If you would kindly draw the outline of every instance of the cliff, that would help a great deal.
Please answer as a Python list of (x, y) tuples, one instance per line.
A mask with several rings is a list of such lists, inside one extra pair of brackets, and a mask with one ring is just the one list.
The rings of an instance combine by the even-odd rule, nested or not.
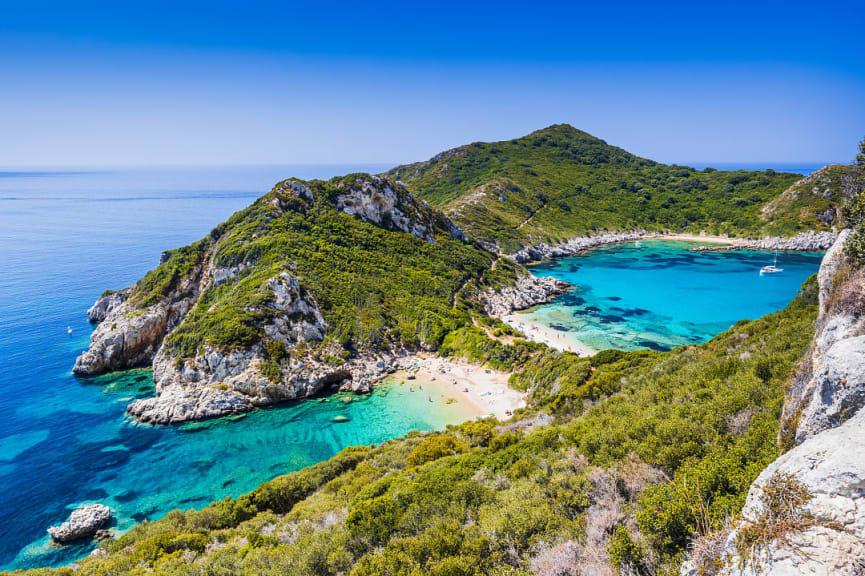
[(152, 364), (156, 396), (132, 403), (127, 413), (145, 422), (167, 424), (246, 411), (258, 406), (314, 395), (332, 386), (366, 392), (372, 383), (398, 367), (413, 350), (436, 350), (447, 332), (472, 323), (472, 317), (546, 302), (563, 289), (557, 283), (531, 277), (524, 269), (466, 240), (460, 228), (443, 214), (386, 179), (360, 174), (324, 181), (286, 180), (197, 243), (163, 254), (159, 266), (132, 287), (103, 295), (87, 313), (97, 323), (90, 347), (76, 361), (73, 371), (81, 377)]
[(843, 250), (849, 231), (845, 230), (824, 258), (819, 274), (819, 317), (810, 349), (793, 375), (786, 397), (781, 425), (780, 443), (785, 452), (762, 472), (752, 485), (740, 519), (730, 531), (716, 535), (720, 555), (686, 563), (682, 575), (721, 574), (729, 576), (815, 574), (861, 574), (865, 568), (865, 409), (865, 287), (865, 270), (853, 268)]

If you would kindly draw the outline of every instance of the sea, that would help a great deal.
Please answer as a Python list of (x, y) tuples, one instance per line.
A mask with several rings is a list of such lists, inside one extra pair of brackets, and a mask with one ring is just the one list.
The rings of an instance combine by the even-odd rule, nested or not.
[(0, 569), (66, 564), (92, 551), (92, 542), (58, 547), (47, 539), (45, 529), (66, 519), (72, 509), (83, 503), (100, 502), (110, 507), (117, 521), (112, 529), (120, 532), (145, 519), (155, 519), (176, 508), (200, 508), (214, 500), (246, 493), (262, 482), (331, 457), (345, 446), (379, 443), (415, 430), (439, 429), (472, 417), (464, 405), (434, 403), (392, 379), (368, 395), (345, 394), (291, 403), (242, 416), (180, 426), (158, 427), (138, 425), (124, 415), (129, 401), (154, 394), (149, 370), (135, 370), (92, 379), (79, 379), (70, 374), (76, 356), (88, 346), (91, 327), (85, 312), (105, 289), (129, 286), (157, 264), (161, 251), (193, 242), (286, 177), (323, 178), (359, 171), (380, 172), (387, 166), (346, 166), (283, 166), (64, 171), (19, 171), (0, 173), (0, 415)]
[[(552, 328), (560, 343), (570, 343), (595, 350), (614, 349), (626, 350), (647, 349), (662, 351), (689, 344), (705, 342), (742, 319), (753, 319), (785, 307), (795, 295), (804, 281), (819, 269), (823, 253), (753, 251), (693, 252), (702, 243), (654, 239), (595, 247), (581, 255), (538, 263), (529, 267), (536, 276), (551, 276), (571, 283), (574, 287), (569, 292), (550, 303), (520, 313), (517, 317), (527, 326), (537, 324)], [(760, 274), (760, 268), (776, 262), (782, 273)]]
[[(342, 394), (290, 403), (241, 416), (179, 426), (157, 427), (139, 425), (125, 416), (125, 406), (134, 399), (154, 394), (149, 370), (134, 370), (88, 380), (70, 374), (75, 358), (88, 344), (92, 328), (85, 312), (104, 290), (127, 287), (157, 265), (160, 252), (193, 242), (286, 177), (327, 178), (356, 171), (381, 172), (389, 165), (272, 165), (233, 167), (184, 167), (0, 170), (0, 569), (64, 565), (91, 552), (92, 542), (59, 547), (48, 540), (45, 529), (64, 520), (80, 503), (101, 502), (112, 508), (118, 533), (145, 519), (156, 519), (176, 508), (197, 508), (227, 496), (237, 496), (274, 477), (329, 458), (345, 446), (377, 443), (417, 430), (439, 429), (470, 417), (464, 406), (441, 403), (432, 405), (393, 378), (366, 396)], [(556, 304), (532, 311), (549, 324), (590, 333), (591, 347), (670, 347), (678, 343), (705, 340), (742, 317), (755, 317), (782, 307), (819, 263), (819, 255), (783, 255), (784, 275), (762, 279), (754, 271), (771, 257), (760, 253), (693, 254), (680, 245), (653, 244), (639, 251), (617, 245), (537, 267), (536, 272), (574, 280), (578, 291)]]

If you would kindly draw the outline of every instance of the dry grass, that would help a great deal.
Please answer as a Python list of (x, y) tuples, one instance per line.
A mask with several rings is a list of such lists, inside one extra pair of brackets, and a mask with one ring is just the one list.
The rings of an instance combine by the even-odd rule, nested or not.
[(865, 271), (859, 270), (854, 273), (838, 288), (836, 300), (836, 308), (840, 311), (858, 317), (865, 315)]
[(687, 558), (697, 569), (700, 576), (717, 576), (725, 565), (725, 557), (726, 543), (732, 529), (733, 523), (729, 518), (720, 529), (710, 531), (704, 534), (698, 535), (692, 542), (689, 548)]
[(776, 472), (763, 487), (757, 517), (752, 520), (744, 520), (736, 537), (736, 547), (740, 556), (740, 569), (750, 565), (757, 573), (761, 570), (765, 559), (771, 558), (773, 548), (788, 548), (796, 552), (802, 553), (792, 537), (816, 526), (824, 526), (840, 529), (844, 529), (816, 518), (805, 507), (812, 497), (811, 491), (792, 474)]
[(529, 566), (532, 572), (538, 576), (581, 576), (585, 574), (586, 565), (584, 557), (584, 547), (573, 541), (568, 541), (552, 547), (545, 544), (540, 545), (536, 554), (530, 561)]

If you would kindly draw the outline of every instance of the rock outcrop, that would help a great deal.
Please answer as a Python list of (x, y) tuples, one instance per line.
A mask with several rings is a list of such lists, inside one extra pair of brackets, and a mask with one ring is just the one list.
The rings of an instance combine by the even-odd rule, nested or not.
[(788, 433), (793, 436), (793, 443), (800, 444), (825, 430), (839, 425), (856, 413), (865, 403), (865, 320), (862, 300), (865, 296), (865, 274), (851, 271), (843, 252), (843, 245), (850, 233), (844, 230), (837, 242), (825, 255), (819, 272), (820, 310), (815, 336), (809, 353), (793, 381), (784, 409), (783, 424)]
[(805, 231), (791, 237), (768, 237), (761, 239), (743, 239), (734, 241), (736, 245), (741, 248), (769, 250), (794, 251), (821, 251), (826, 250), (833, 246), (838, 236), (835, 232), (827, 231), (816, 232), (810, 231)]
[(113, 311), (124, 303), (131, 290), (127, 289), (122, 291), (114, 292), (109, 292), (100, 297), (92, 307), (87, 311), (88, 319), (91, 323), (98, 323), (104, 321)]
[[(730, 576), (815, 574), (820, 575), (865, 575), (865, 409), (865, 272), (853, 270), (844, 255), (843, 246), (849, 232), (844, 230), (826, 255), (819, 273), (820, 314), (811, 348), (793, 378), (782, 416), (781, 444), (789, 449), (762, 472), (750, 489), (740, 521), (726, 539), (722, 556), (723, 569), (716, 573)], [(753, 525), (766, 514), (766, 486), (777, 476), (795, 479), (809, 495), (796, 514), (808, 521), (802, 523), (803, 529), (790, 532), (784, 541), (774, 541), (756, 552), (737, 549), (738, 536), (745, 527)], [(683, 568), (682, 575), (699, 574), (699, 567), (689, 562)]]
[(545, 243), (525, 247), (514, 253), (506, 256), (520, 263), (526, 263), (579, 254), (590, 248), (607, 244), (637, 240), (647, 237), (658, 236), (654, 234), (648, 234), (644, 231), (633, 231), (631, 232), (616, 232), (591, 236), (572, 238), (566, 241), (552, 246)]
[[(306, 358), (302, 361), (291, 361), (280, 367), (281, 376), (277, 382), (261, 373), (262, 363), (260, 354), (256, 351), (236, 351), (228, 354), (213, 350), (201, 361), (197, 356), (194, 367), (177, 370), (167, 356), (158, 356), (154, 363), (154, 377), (158, 394), (154, 397), (136, 401), (127, 407), (127, 413), (144, 423), (157, 424), (173, 424), (246, 412), (252, 409), (290, 400), (310, 397), (332, 388), (344, 389), (360, 393), (369, 392), (373, 384), (395, 370), (405, 368), (406, 351), (383, 353), (350, 360), (335, 367), (312, 358)], [(206, 362), (213, 362), (217, 371), (209, 371)], [(217, 380), (216, 374), (225, 375), (222, 381)]]
[(61, 524), (47, 529), (48, 534), (55, 542), (66, 543), (81, 539), (93, 537), (100, 529), (110, 523), (112, 515), (110, 509), (106, 506), (98, 503), (79, 507), (71, 513), (69, 519)]
[[(314, 395), (334, 386), (361, 392), (368, 391), (373, 383), (393, 369), (395, 355), (382, 356), (366, 354), (335, 366), (309, 356), (301, 359), (269, 358), (264, 341), (248, 347), (227, 350), (207, 345), (192, 359), (177, 361), (163, 346), (153, 360), (153, 375), (157, 396), (136, 401), (127, 408), (128, 413), (143, 422), (158, 424), (168, 424), (245, 412), (257, 407)], [(303, 291), (297, 279), (286, 271), (266, 282), (273, 295), (269, 305), (276, 314), (262, 330), (270, 342), (277, 342), (286, 348), (323, 339), (327, 326), (319, 307), (312, 295)]]
[(386, 180), (374, 176), (367, 179), (360, 179), (336, 198), (336, 208), (348, 214), (355, 215), (366, 221), (388, 229), (406, 232), (430, 242), (434, 241), (436, 229), (444, 227), (449, 232), (451, 239), (464, 240), (465, 236), (458, 226), (439, 212), (432, 209), (423, 201), (418, 201), (399, 184), (393, 186)]
[(505, 287), (497, 291), (487, 291), (481, 297), (486, 312), (491, 316), (501, 318), (516, 310), (520, 310), (551, 301), (556, 296), (566, 292), (570, 285), (566, 282), (550, 277), (538, 277), (530, 274), (518, 277), (514, 286)]
[(91, 376), (150, 364), (167, 334), (177, 326), (194, 304), (199, 293), (201, 269), (199, 267), (182, 279), (171, 294), (154, 305), (139, 308), (129, 295), (131, 289), (102, 296), (87, 313), (90, 319), (101, 318), (100, 323), (91, 336), (91, 346), (76, 359), (72, 372), (77, 375)]

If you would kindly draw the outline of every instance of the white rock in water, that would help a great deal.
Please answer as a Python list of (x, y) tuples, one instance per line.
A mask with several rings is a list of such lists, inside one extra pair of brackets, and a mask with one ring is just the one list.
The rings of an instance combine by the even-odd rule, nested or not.
[(107, 506), (100, 504), (93, 504), (80, 507), (72, 512), (68, 520), (57, 526), (49, 527), (47, 531), (51, 538), (57, 542), (64, 543), (93, 536), (98, 530), (110, 522), (111, 518), (111, 511)]

